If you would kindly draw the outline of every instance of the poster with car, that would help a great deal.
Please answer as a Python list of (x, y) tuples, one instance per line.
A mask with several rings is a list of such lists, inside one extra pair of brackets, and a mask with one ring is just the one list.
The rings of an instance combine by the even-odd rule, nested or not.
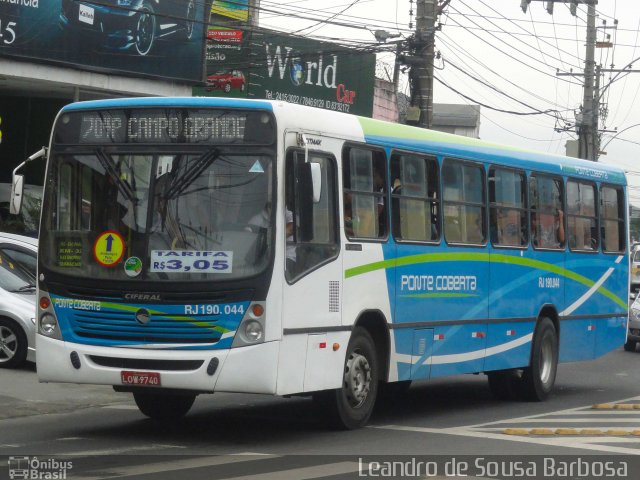
[(96, 3), (80, 0), (22, 0), (18, 1), (0, 1), (0, 56), (27, 58), (31, 61), (62, 64), (88, 70), (180, 80), (196, 84), (204, 81), (203, 62), (205, 35), (205, 24), (211, 8), (211, 0), (102, 0)]
[(208, 26), (206, 44), (206, 68), (205, 87), (195, 87), (192, 94), (201, 96), (247, 97), (248, 64), (245, 55), (248, 50), (249, 31), (247, 27), (249, 16), (249, 0), (236, 0), (232, 2), (213, 0), (211, 7), (210, 25)]
[(373, 98), (375, 75), (375, 54), (348, 48), (328, 42), (324, 42), (267, 30), (238, 30), (234, 33), (230, 26), (222, 35), (220, 27), (210, 27), (208, 42), (215, 41), (214, 46), (208, 45), (208, 52), (216, 52), (207, 57), (207, 82), (205, 88), (194, 88), (194, 96), (227, 96), (277, 100), (370, 117), (373, 111)]

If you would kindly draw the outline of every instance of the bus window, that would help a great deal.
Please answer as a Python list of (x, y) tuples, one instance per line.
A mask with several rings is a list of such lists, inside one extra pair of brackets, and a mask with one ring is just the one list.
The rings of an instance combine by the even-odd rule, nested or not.
[[(291, 152), (287, 160), (285, 203), (285, 218), (287, 230), (286, 235), (286, 264), (285, 271), (287, 280), (291, 282), (335, 257), (338, 252), (337, 229), (336, 171), (333, 160), (329, 157), (313, 153), (309, 153), (309, 162), (305, 162), (305, 155), (299, 152)], [(313, 189), (311, 182), (310, 164), (316, 163), (321, 167), (321, 186), (319, 202), (315, 202), (312, 195)]]
[(443, 187), (444, 232), (446, 241), (450, 243), (459, 243), (479, 245), (485, 242), (486, 236), (484, 200), (485, 196), (484, 183), (484, 174), (481, 167), (453, 160), (446, 159), (442, 168)]
[(497, 168), (492, 168), (489, 173), (490, 228), (492, 243), (497, 246), (522, 247), (528, 243), (528, 234), (526, 216), (526, 207), (525, 198), (526, 186), (524, 173), (512, 170)]
[(394, 154), (391, 158), (391, 176), (393, 180), (392, 197), (392, 225), (394, 236), (397, 240), (412, 241), (439, 241), (439, 198), (438, 165), (436, 159), (407, 154)]
[(344, 220), (345, 232), (348, 238), (377, 239), (382, 239), (387, 236), (386, 179), (385, 153), (368, 149), (355, 147), (347, 147), (343, 153)]
[(72, 177), (73, 173), (71, 165), (68, 163), (64, 163), (60, 166), (58, 185), (59, 185), (58, 208), (59, 213), (58, 222), (58, 228), (64, 230), (72, 230), (72, 212), (71, 207), (72, 203), (71, 199)]
[(596, 213), (595, 185), (589, 183), (570, 180), (567, 183), (567, 223), (569, 246), (570, 250), (587, 251), (595, 251), (598, 247), (597, 220)]
[(625, 245), (626, 232), (624, 216), (624, 198), (622, 189), (608, 186), (601, 187), (601, 225), (603, 250), (606, 252), (613, 252), (618, 253), (624, 251)]
[(563, 188), (561, 180), (544, 175), (534, 174), (529, 178), (529, 197), (531, 208), (530, 213), (532, 242), (535, 248), (548, 249), (564, 249), (565, 241), (563, 196)]

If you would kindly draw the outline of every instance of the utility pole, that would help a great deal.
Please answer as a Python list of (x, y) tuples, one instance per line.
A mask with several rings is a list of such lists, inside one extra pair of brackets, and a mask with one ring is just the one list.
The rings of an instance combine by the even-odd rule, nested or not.
[(582, 158), (594, 161), (598, 160), (599, 143), (598, 139), (599, 99), (594, 100), (595, 55), (595, 48), (597, 36), (596, 25), (596, 1), (592, 1), (588, 4), (587, 19), (586, 52), (585, 57), (583, 102), (582, 121), (579, 127), (579, 158)]
[(413, 56), (406, 56), (402, 59), (411, 66), (412, 95), (411, 102), (412, 107), (419, 110), (418, 126), (424, 128), (431, 128), (433, 121), (433, 76), (435, 52), (435, 33), (440, 27), (436, 25), (436, 20), (446, 6), (452, 0), (443, 0), (439, 5), (438, 0), (416, 0), (416, 29), (412, 50)]
[[(599, 94), (594, 93), (594, 82), (596, 75), (595, 51), (597, 38), (596, 19), (596, 8), (597, 0), (521, 0), (521, 7), (525, 14), (529, 5), (532, 1), (545, 1), (548, 14), (553, 14), (553, 4), (558, 3), (568, 3), (572, 15), (576, 16), (578, 4), (587, 4), (587, 23), (586, 46), (584, 74), (583, 101), (581, 113), (576, 116), (576, 125), (578, 133), (578, 158), (598, 161), (599, 147), (599, 138), (598, 127), (600, 104)], [(557, 76), (580, 76), (579, 74), (569, 73), (558, 73)]]

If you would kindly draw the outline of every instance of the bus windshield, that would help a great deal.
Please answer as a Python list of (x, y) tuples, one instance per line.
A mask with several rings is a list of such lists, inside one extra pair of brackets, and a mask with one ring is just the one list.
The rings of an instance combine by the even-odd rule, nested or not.
[(150, 145), (132, 147), (96, 145), (90, 148), (65, 149), (64, 153), (52, 151), (47, 176), (46, 198), (41, 237), (41, 263), (44, 268), (57, 273), (94, 279), (171, 282), (178, 280), (209, 281), (244, 278), (262, 272), (270, 262), (272, 238), (272, 156), (268, 153), (250, 154), (228, 148), (224, 151), (211, 145), (179, 151)]

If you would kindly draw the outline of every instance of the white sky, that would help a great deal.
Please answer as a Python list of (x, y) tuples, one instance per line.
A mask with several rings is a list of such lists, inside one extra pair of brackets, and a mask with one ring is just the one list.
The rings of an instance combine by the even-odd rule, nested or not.
[[(504, 110), (524, 112), (535, 110), (558, 110), (567, 123), (575, 122), (574, 113), (583, 102), (583, 77), (558, 77), (555, 71), (580, 73), (584, 70), (587, 6), (579, 5), (577, 18), (571, 15), (567, 6), (556, 2), (553, 16), (547, 13), (544, 2), (533, 0), (526, 15), (520, 8), (520, 0), (452, 0), (440, 19), (444, 27), (436, 35), (436, 49), (441, 52), (444, 62), (438, 61), (436, 76), (450, 86), (481, 103)], [(381, 29), (407, 37), (411, 33), (409, 27), (410, 0), (261, 0), (260, 26), (289, 32), (300, 31), (314, 38), (327, 39), (341, 38), (374, 44), (372, 30)], [(608, 144), (614, 133), (604, 133), (602, 142), (607, 154), (600, 157), (600, 162), (617, 165), (631, 172), (628, 176), (632, 203), (640, 206), (640, 73), (620, 74), (603, 95), (608, 112), (606, 120), (600, 122), (600, 128), (626, 130)], [(487, 140), (564, 155), (565, 141), (576, 138), (575, 132), (556, 132), (553, 128), (565, 125), (549, 115), (519, 116), (494, 111), (481, 106), (480, 138)], [(598, 29), (598, 41), (610, 33), (615, 49), (596, 49), (596, 60), (605, 68), (624, 68), (640, 56), (640, 0), (599, 0), (597, 25), (611, 27), (618, 20), (617, 29)], [(436, 81), (434, 99), (435, 103), (471, 103)], [(322, 25), (317, 21), (344, 10), (331, 21), (357, 25), (361, 28)], [(265, 9), (291, 12), (317, 20), (277, 16)], [(379, 54), (378, 61), (388, 63), (388, 71), (393, 70), (393, 55)], [(529, 106), (523, 105), (478, 82), (475, 78)], [(605, 73), (600, 85), (607, 85), (616, 73)], [(640, 59), (632, 67), (640, 71)], [(415, 26), (415, 0), (413, 4)]]

